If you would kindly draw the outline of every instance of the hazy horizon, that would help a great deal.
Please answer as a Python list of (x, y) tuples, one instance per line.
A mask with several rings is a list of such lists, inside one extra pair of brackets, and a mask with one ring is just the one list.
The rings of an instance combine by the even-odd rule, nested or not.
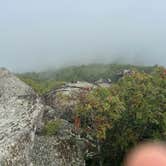
[(51, 68), (57, 68), (72, 65), (95, 63), (112, 63), (116, 62), (121, 63), (127, 63), (141, 65), (153, 65), (157, 64), (166, 66), (166, 2), (163, 0), (139, 0), (124, 0), (126, 1), (119, 0), (115, 1), (111, 0), (90, 0), (63, 0), (59, 1), (55, 0), (28, 0), (30, 1), (19, 0), (11, 1), (8, 0), (0, 2), (0, 59), (1, 57), (0, 66), (5, 67), (15, 72), (38, 71)]

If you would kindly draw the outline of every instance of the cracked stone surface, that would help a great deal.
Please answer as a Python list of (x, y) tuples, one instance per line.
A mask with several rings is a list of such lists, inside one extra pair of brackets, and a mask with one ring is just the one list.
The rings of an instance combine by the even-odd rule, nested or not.
[(40, 100), (36, 95), (34, 91), (27, 85), (21, 81), (7, 70), (0, 67), (0, 166), (30, 166), (31, 162), (29, 156), (30, 151), (33, 146), (36, 128), (40, 125), (40, 120), (42, 116), (43, 112), (43, 106)]
[[(64, 120), (62, 120), (63, 124), (60, 128), (56, 136), (50, 137), (37, 135), (37, 131), (42, 128), (43, 122), (43, 115), (46, 116), (48, 115), (43, 113), (46, 109), (46, 107), (41, 100), (32, 89), (7, 70), (3, 68), (0, 68), (0, 166), (84, 166), (85, 164), (84, 157), (83, 159), (82, 141), (78, 141), (76, 137), (71, 134), (72, 126), (71, 124)], [(48, 120), (50, 117), (44, 118)]]

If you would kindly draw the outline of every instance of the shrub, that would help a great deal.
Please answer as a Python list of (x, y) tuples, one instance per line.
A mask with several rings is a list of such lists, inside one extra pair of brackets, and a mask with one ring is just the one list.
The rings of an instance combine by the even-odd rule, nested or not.
[(59, 130), (61, 125), (62, 125), (62, 121), (60, 120), (54, 120), (52, 121), (48, 121), (45, 125), (42, 131), (42, 134), (45, 135), (52, 136), (57, 134)]

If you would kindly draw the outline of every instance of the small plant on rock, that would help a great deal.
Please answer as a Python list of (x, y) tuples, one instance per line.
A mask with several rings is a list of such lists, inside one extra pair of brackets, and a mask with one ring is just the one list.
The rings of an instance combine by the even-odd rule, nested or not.
[(42, 134), (45, 135), (52, 136), (57, 134), (59, 130), (61, 125), (62, 125), (62, 121), (60, 120), (54, 120), (52, 121), (48, 121), (45, 125), (42, 131)]

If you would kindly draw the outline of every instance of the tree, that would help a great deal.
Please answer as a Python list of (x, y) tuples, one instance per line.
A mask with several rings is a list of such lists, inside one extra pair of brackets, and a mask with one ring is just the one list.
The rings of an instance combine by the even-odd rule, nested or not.
[(84, 93), (80, 95), (80, 101), (77, 108), (77, 112), (81, 119), (82, 132), (88, 140), (96, 145), (96, 154), (98, 157), (99, 165), (102, 166), (103, 164), (102, 145), (104, 141), (106, 138), (106, 131), (111, 128), (113, 123), (119, 119), (121, 114), (120, 114), (124, 109), (123, 103), (121, 102), (117, 96), (111, 96), (110, 91), (109, 89), (105, 88), (99, 88), (89, 93)]
[(97, 147), (100, 145), (99, 149), (97, 148), (98, 158), (100, 165), (106, 166), (111, 164), (117, 166), (121, 165), (124, 156), (129, 149), (136, 145), (140, 142), (148, 140), (155, 139), (166, 140), (166, 76), (164, 68), (158, 68), (151, 74), (141, 73), (137, 71), (120, 79), (118, 83), (107, 89), (100, 88), (93, 91), (80, 97), (80, 101), (77, 110), (80, 116), (81, 120), (82, 129), (84, 133), (88, 133), (92, 139), (96, 144)]

